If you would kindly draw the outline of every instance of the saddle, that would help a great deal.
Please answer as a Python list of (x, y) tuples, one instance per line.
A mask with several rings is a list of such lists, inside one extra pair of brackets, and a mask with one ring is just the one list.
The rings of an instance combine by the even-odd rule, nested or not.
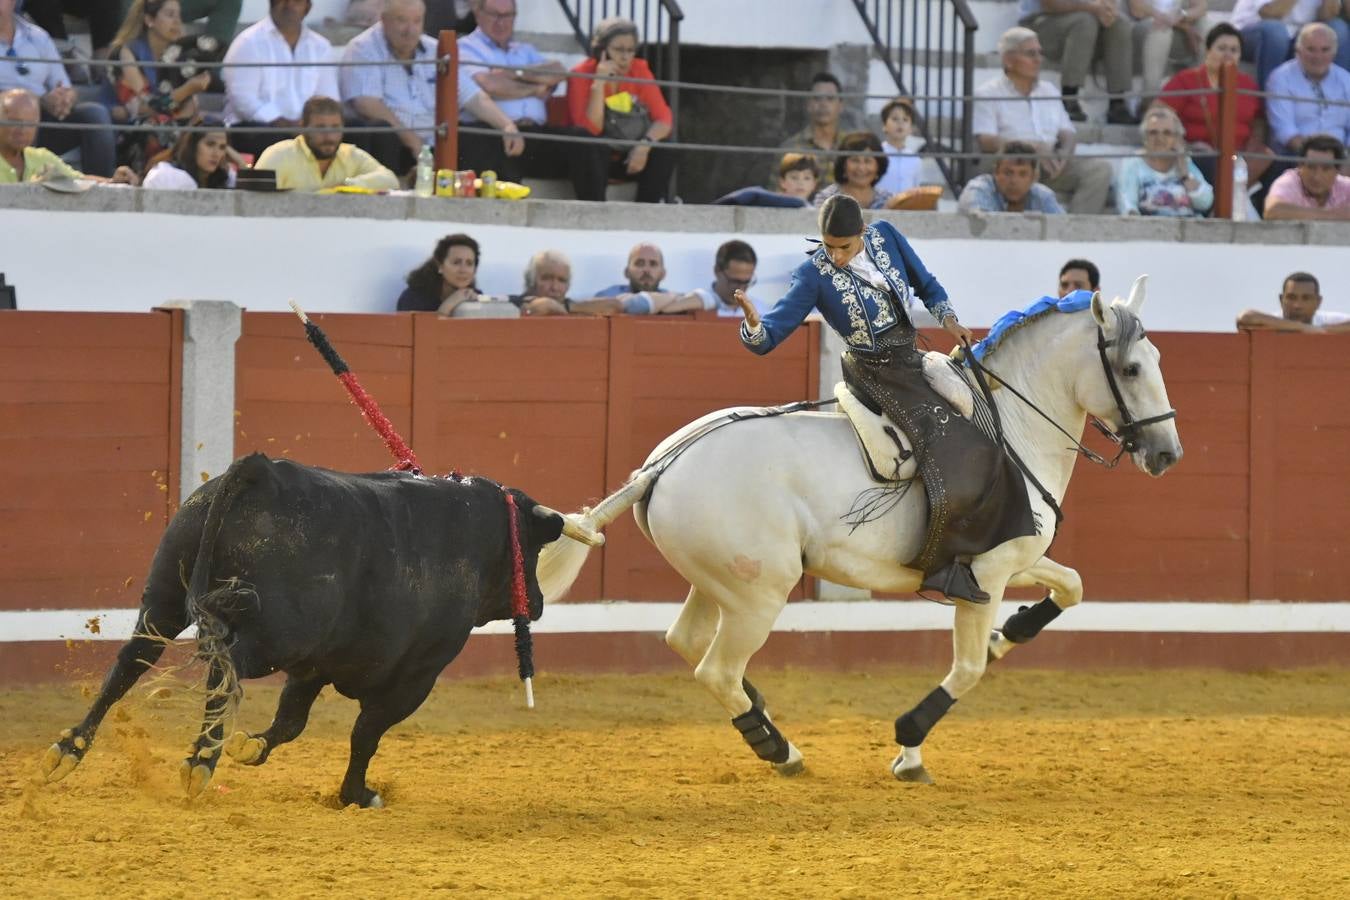
[[(917, 463), (913, 458), (912, 444), (904, 432), (883, 414), (871, 411), (842, 381), (835, 385), (834, 394), (841, 409), (851, 422), (866, 464), (873, 479), (880, 483), (891, 483), (913, 479), (917, 473)], [(936, 351), (924, 353), (923, 374), (930, 387), (951, 406), (956, 413), (969, 420), (973, 416), (974, 398), (970, 387), (946, 355)]]

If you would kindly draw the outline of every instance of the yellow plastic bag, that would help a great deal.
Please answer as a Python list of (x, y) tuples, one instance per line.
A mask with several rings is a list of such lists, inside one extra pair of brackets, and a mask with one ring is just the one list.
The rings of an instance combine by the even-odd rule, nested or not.
[(632, 113), (634, 101), (631, 94), (625, 91), (614, 94), (605, 99), (605, 103), (606, 107), (618, 113), (625, 114)]

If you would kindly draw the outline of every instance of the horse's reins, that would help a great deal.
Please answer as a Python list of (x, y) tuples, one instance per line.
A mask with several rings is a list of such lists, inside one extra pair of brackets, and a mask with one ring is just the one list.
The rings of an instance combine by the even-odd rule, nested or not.
[[(1100, 433), (1120, 447), (1115, 457), (1109, 461), (1086, 446), (1001, 376), (981, 364), (968, 343), (962, 352), (990, 409), (999, 443), (1026, 478), (1036, 487), (1042, 498), (1055, 512), (1057, 525), (1064, 519), (1061, 507), (1004, 437), (1001, 421), (993, 395), (985, 377), (987, 373), (1071, 441), (1074, 450), (1092, 462), (1109, 469), (1114, 468), (1126, 452), (1134, 453), (1139, 447), (1140, 431), (1145, 427), (1175, 418), (1177, 412), (1172, 408), (1160, 414), (1142, 419), (1133, 419), (1106, 355), (1107, 349), (1117, 345), (1117, 339), (1106, 340), (1103, 329), (1097, 325), (1097, 348), (1107, 383), (1121, 415), (1122, 426), (1116, 432), (1095, 416), (1089, 415), (1089, 420)], [(1142, 340), (1147, 336), (1141, 328), (1137, 340)]]

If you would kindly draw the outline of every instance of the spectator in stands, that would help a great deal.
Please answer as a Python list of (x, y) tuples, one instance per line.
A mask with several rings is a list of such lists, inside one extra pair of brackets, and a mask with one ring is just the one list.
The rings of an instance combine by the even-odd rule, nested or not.
[[(1217, 161), (1219, 98), (1217, 94), (1168, 95), (1175, 91), (1217, 90), (1221, 70), (1226, 63), (1237, 63), (1242, 53), (1242, 37), (1231, 24), (1219, 23), (1209, 30), (1205, 39), (1205, 54), (1201, 65), (1180, 72), (1167, 82), (1159, 99), (1176, 111), (1185, 128), (1185, 135), (1198, 167), (1208, 182), (1214, 184), (1217, 179)], [(1262, 98), (1253, 95), (1259, 88), (1249, 75), (1239, 71), (1237, 77), (1236, 117), (1234, 125), (1236, 146), (1248, 154), (1265, 154), (1271, 152), (1267, 146), (1267, 125), (1262, 109)], [(1269, 160), (1247, 158), (1249, 184), (1267, 186), (1274, 177)]]
[(1100, 275), (1098, 267), (1089, 260), (1078, 258), (1067, 260), (1060, 271), (1058, 285), (1058, 297), (1062, 298), (1071, 292), (1079, 290), (1100, 291)]
[(1006, 142), (1019, 141), (1031, 144), (1039, 158), (1040, 181), (1056, 193), (1061, 203), (1072, 213), (1099, 213), (1103, 211), (1112, 176), (1111, 165), (1104, 160), (1075, 157), (1077, 134), (1069, 115), (1061, 104), (1034, 99), (1042, 97), (1056, 97), (1060, 94), (1053, 85), (1040, 78), (1042, 56), (1038, 34), (1027, 28), (1015, 27), (1002, 34), (998, 44), (1005, 74), (977, 87), (971, 127), (981, 151), (990, 154), (1001, 153)]
[[(790, 136), (780, 143), (780, 148), (814, 154), (820, 150), (832, 151), (838, 149), (844, 136), (858, 128), (842, 126), (841, 122), (845, 121), (844, 106), (841, 96), (842, 88), (839, 79), (829, 72), (819, 72), (813, 76), (809, 90), (811, 95), (806, 104), (808, 123), (802, 130)], [(777, 171), (770, 174), (769, 185), (776, 184)], [(826, 172), (822, 169), (817, 171), (817, 179), (822, 181)]]
[(627, 282), (612, 285), (598, 292), (597, 297), (611, 297), (644, 291), (662, 291), (661, 284), (667, 273), (662, 252), (656, 244), (643, 242), (634, 246), (630, 251), (624, 273)]
[(576, 77), (568, 78), (567, 97), (571, 125), (595, 136), (642, 142), (633, 147), (618, 147), (610, 154), (592, 156), (592, 162), (602, 167), (593, 177), (611, 180), (637, 180), (637, 202), (653, 203), (666, 201), (675, 164), (675, 152), (657, 145), (672, 134), (673, 116), (647, 63), (636, 56), (640, 41), (637, 25), (630, 19), (612, 16), (599, 22), (592, 33), (591, 55), (570, 70), (577, 75), (598, 75), (618, 79), (614, 82)]
[(775, 191), (758, 186), (751, 186), (733, 191), (713, 201), (714, 204), (787, 208), (798, 208), (810, 206), (818, 185), (818, 164), (815, 158), (807, 154), (791, 152), (781, 156), (778, 167), (779, 173)]
[(57, 41), (68, 43), (70, 39), (63, 19), (67, 16), (86, 19), (89, 26), (91, 44), (96, 57), (106, 56), (112, 40), (119, 26), (125, 17), (125, 12), (109, 0), (27, 0), (22, 6), (25, 15)]
[(461, 232), (444, 236), (436, 245), (431, 256), (406, 276), (407, 287), (397, 300), (397, 311), (435, 311), (444, 316), (450, 316), (461, 303), (477, 299), (476, 275), (480, 261), (480, 247), (473, 238)]
[(143, 185), (145, 189), (166, 189), (189, 190), (200, 188), (234, 188), (235, 169), (230, 166), (242, 167), (242, 161), (229, 145), (226, 131), (219, 121), (203, 121), (203, 125), (221, 125), (218, 131), (186, 132), (178, 138), (167, 159), (157, 162), (146, 175)]
[(571, 266), (567, 256), (560, 251), (551, 249), (538, 252), (531, 257), (524, 272), (524, 292), (507, 298), (520, 309), (522, 316), (565, 315), (569, 314), (606, 316), (622, 313), (624, 304), (619, 298), (597, 298), (589, 300), (573, 300), (565, 296), (571, 283)]
[[(41, 123), (95, 126), (83, 129), (39, 128), (35, 145), (62, 155), (78, 147), (80, 151), (80, 166), (85, 172), (101, 176), (112, 176), (116, 168), (115, 139), (107, 109), (98, 103), (80, 102), (49, 34), (41, 28), (17, 16), (15, 12), (15, 0), (0, 0), (0, 91), (22, 88), (40, 97)], [(36, 58), (52, 62), (19, 62), (3, 58)]]
[[(220, 48), (228, 47), (234, 38), (240, 17), (243, 0), (181, 0), (181, 17), (183, 22), (195, 22), (206, 18), (203, 33), (212, 37)], [(120, 0), (120, 17), (123, 22), (135, 0)]]
[(997, 161), (994, 172), (979, 175), (967, 182), (959, 197), (959, 208), (964, 212), (1041, 212), (1049, 214), (1063, 214), (1064, 210), (1051, 189), (1037, 182), (1038, 164), (1035, 148), (1026, 143), (1015, 141), (1004, 146), (1002, 152), (1008, 155)]
[[(1024, 42), (1022, 49), (1023, 54), (1037, 53), (1039, 73), (1039, 53), (1061, 62), (1061, 85), (1064, 109), (1072, 121), (1087, 121), (1077, 97), (1094, 61), (1100, 59), (1104, 65), (1108, 93), (1122, 96), (1131, 89), (1133, 73), (1133, 43), (1131, 22), (1120, 15), (1116, 0), (1019, 0), (1020, 24), (1036, 33), (1040, 41), (1034, 47)], [(1116, 124), (1136, 124), (1139, 120), (1131, 114), (1124, 99), (1118, 96), (1109, 101), (1106, 122)]]
[[(274, 67), (227, 67), (222, 70), (226, 90), (225, 121), (232, 128), (268, 126), (293, 130), (298, 129), (303, 105), (313, 96), (338, 97), (339, 93), (336, 68), (303, 64), (328, 62), (333, 52), (330, 42), (303, 24), (312, 7), (312, 0), (269, 0), (269, 16), (242, 31), (230, 46), (223, 60), (227, 63), (285, 63)], [(280, 138), (277, 134), (235, 132), (231, 142), (242, 152), (255, 155)]]
[[(752, 246), (745, 241), (734, 239), (720, 245), (715, 255), (714, 280), (708, 289), (701, 288), (691, 292), (702, 300), (702, 309), (717, 312), (720, 317), (743, 317), (743, 311), (733, 298), (736, 290), (746, 291), (754, 285), (757, 257)], [(759, 301), (750, 299), (762, 316), (769, 308)]]
[(1294, 272), (1287, 277), (1283, 283), (1280, 296), (1281, 316), (1275, 316), (1252, 309), (1248, 309), (1238, 316), (1236, 323), (1240, 330), (1266, 330), (1323, 333), (1339, 333), (1350, 332), (1350, 314), (1320, 310), (1322, 298), (1317, 278), (1306, 272)]
[(473, 0), (472, 7), (479, 27), (459, 42), (460, 58), (458, 95), (461, 124), (487, 126), (505, 133), (499, 136), (459, 132), (459, 164), (479, 172), (492, 169), (503, 180), (519, 182), (526, 176), (543, 178), (570, 177), (577, 199), (597, 201), (605, 199), (606, 180), (603, 176), (610, 148), (603, 144), (524, 139), (526, 135), (590, 136), (573, 126), (549, 127), (546, 101), (566, 75), (558, 61), (546, 61), (533, 45), (513, 40), (516, 15), (516, 0)]
[(1342, 142), (1328, 135), (1313, 135), (1303, 143), (1302, 159), (1297, 168), (1286, 171), (1275, 180), (1265, 200), (1264, 219), (1350, 221), (1350, 177), (1339, 174), (1338, 168), (1346, 158), (1346, 148)]
[(843, 193), (853, 197), (863, 209), (880, 209), (895, 208), (894, 200), (897, 196), (878, 188), (878, 182), (887, 173), (889, 161), (878, 138), (868, 130), (847, 134), (840, 142), (840, 151), (853, 151), (847, 155), (835, 156), (833, 163), (833, 183), (821, 189), (816, 195), (815, 202), (818, 206), (835, 194)]
[(1128, 11), (1134, 20), (1133, 31), (1135, 45), (1140, 54), (1143, 107), (1156, 96), (1162, 84), (1169, 62), (1173, 59), (1184, 59), (1186, 67), (1195, 66), (1199, 60), (1202, 43), (1212, 24), (1208, 15), (1206, 0), (1128, 0)]
[(1124, 160), (1117, 175), (1116, 188), (1117, 209), (1123, 215), (1131, 214), (1170, 217), (1202, 217), (1213, 206), (1214, 191), (1185, 150), (1184, 128), (1175, 111), (1169, 106), (1159, 104), (1149, 109), (1139, 127), (1145, 146), (1138, 156)]
[(138, 184), (138, 177), (127, 167), (118, 167), (110, 177), (83, 174), (70, 166), (49, 149), (34, 145), (41, 114), (40, 101), (37, 95), (23, 88), (16, 88), (0, 93), (0, 120), (17, 122), (21, 124), (0, 127), (0, 185), (33, 182), (51, 179), (85, 178), (96, 181)]
[(1258, 81), (1266, 90), (1271, 91), (1268, 81), (1272, 72), (1290, 58), (1290, 42), (1303, 26), (1320, 21), (1337, 36), (1342, 49), (1339, 54), (1333, 45), (1331, 53), (1343, 68), (1350, 68), (1350, 25), (1338, 18), (1342, 0), (1236, 0), (1230, 23), (1240, 31), (1243, 39), (1243, 61), (1256, 63)]
[[(195, 96), (210, 87), (210, 72), (201, 72), (183, 80), (177, 69), (159, 69), (155, 64), (165, 57), (165, 51), (183, 36), (179, 0), (135, 0), (125, 21), (113, 40), (110, 56), (126, 64), (114, 70), (114, 81), (106, 86), (105, 100), (114, 121), (127, 124), (163, 126), (166, 130), (177, 124), (190, 124), (199, 116)], [(169, 137), (158, 132), (124, 132), (119, 137), (119, 160), (137, 171), (144, 171), (148, 160), (164, 149)]]
[(304, 133), (294, 138), (281, 141), (267, 148), (260, 156), (255, 167), (262, 170), (275, 170), (277, 189), (311, 192), (342, 186), (354, 186), (376, 191), (397, 189), (397, 177), (365, 151), (351, 144), (342, 142), (344, 124), (341, 103), (330, 97), (314, 96), (303, 105), (300, 124)]
[(917, 115), (912, 101), (905, 97), (898, 97), (887, 102), (880, 113), (884, 138), (882, 147), (887, 156), (886, 170), (877, 185), (878, 189), (884, 192), (895, 194), (918, 187), (921, 163), (919, 156), (906, 155), (906, 144), (911, 135)]
[(403, 64), (382, 67), (368, 66), (343, 66), (340, 76), (342, 96), (352, 113), (361, 120), (372, 124), (392, 126), (400, 130), (392, 134), (373, 134), (368, 139), (372, 154), (385, 166), (397, 172), (406, 172), (413, 166), (423, 145), (433, 141), (436, 97), (436, 41), (423, 34), (425, 7), (423, 0), (386, 0), (379, 22), (352, 39), (344, 50), (343, 62), (398, 62)]
[[(1295, 58), (1278, 66), (1271, 74), (1265, 88), (1271, 95), (1267, 107), (1274, 145), (1295, 155), (1300, 154), (1305, 140), (1315, 134), (1329, 134), (1345, 143), (1350, 143), (1350, 71), (1332, 62), (1337, 50), (1337, 33), (1323, 23), (1312, 23), (1299, 32), (1295, 47)], [(1299, 100), (1280, 99), (1291, 95)]]

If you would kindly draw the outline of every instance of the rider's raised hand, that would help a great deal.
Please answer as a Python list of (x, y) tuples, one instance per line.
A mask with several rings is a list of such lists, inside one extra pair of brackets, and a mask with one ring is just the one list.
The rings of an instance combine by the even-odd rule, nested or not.
[(733, 293), (733, 300), (739, 306), (743, 313), (748, 326), (752, 329), (757, 328), (761, 322), (758, 313), (753, 304), (749, 299), (744, 290), (740, 289), (736, 289)]

